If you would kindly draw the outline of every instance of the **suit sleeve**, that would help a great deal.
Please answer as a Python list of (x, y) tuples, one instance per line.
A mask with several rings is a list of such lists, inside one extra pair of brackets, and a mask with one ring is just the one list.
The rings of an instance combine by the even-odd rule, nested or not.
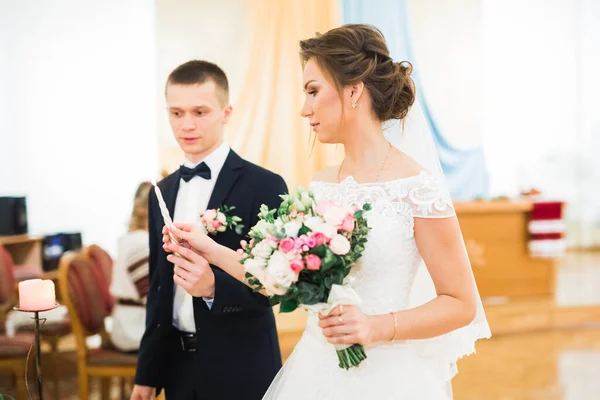
[(162, 384), (160, 377), (159, 367), (163, 362), (162, 358), (164, 345), (163, 343), (163, 332), (165, 327), (161, 327), (158, 323), (159, 317), (159, 284), (158, 261), (159, 246), (160, 240), (156, 236), (155, 227), (156, 210), (158, 206), (154, 192), (152, 190), (149, 197), (149, 221), (148, 225), (149, 229), (149, 260), (148, 264), (149, 270), (150, 289), (148, 294), (146, 306), (146, 328), (140, 344), (138, 362), (136, 370), (135, 384), (140, 385), (161, 388)]
[[(272, 306), (271, 305), (268, 298), (259, 293), (255, 292), (243, 283), (237, 280), (218, 268), (213, 268), (215, 276), (215, 295), (213, 304), (211, 308), (211, 313), (221, 313), (225, 307), (232, 307), (239, 311)], [(279, 175), (275, 175), (272, 179), (269, 186), (256, 197), (257, 204), (253, 204), (253, 209), (255, 212), (252, 217), (251, 226), (254, 226), (258, 221), (258, 215), (261, 204), (267, 205), (270, 209), (279, 207), (281, 200), (280, 195), (288, 192), (287, 186), (284, 180)]]

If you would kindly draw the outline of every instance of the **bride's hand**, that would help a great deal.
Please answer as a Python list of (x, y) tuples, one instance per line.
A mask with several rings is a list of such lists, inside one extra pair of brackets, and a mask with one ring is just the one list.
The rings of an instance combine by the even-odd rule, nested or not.
[(176, 223), (171, 226), (170, 230), (167, 226), (163, 227), (163, 237), (164, 247), (167, 252), (172, 252), (171, 241), (169, 234), (169, 230), (181, 242), (182, 240), (181, 246), (191, 248), (211, 262), (210, 261), (216, 249), (219, 245), (212, 239), (208, 236), (200, 226), (193, 224)]
[(336, 307), (326, 316), (319, 314), (319, 325), (322, 329), (324, 335), (329, 342), (335, 344), (360, 344), (364, 346), (373, 342), (373, 337), (372, 320), (371, 316), (365, 314), (357, 307), (353, 305), (341, 305)]

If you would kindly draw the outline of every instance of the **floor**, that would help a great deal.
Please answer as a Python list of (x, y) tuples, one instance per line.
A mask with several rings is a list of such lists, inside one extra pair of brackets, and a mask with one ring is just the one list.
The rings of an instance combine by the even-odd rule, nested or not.
[[(478, 342), (476, 354), (459, 361), (459, 375), (453, 380), (455, 400), (600, 400), (600, 315), (596, 306), (600, 305), (600, 253), (574, 253), (565, 258), (558, 271), (556, 301), (537, 302), (535, 307), (560, 307), (559, 318), (553, 329), (544, 328), (534, 332), (508, 333), (502, 332), (491, 339)], [(65, 362), (61, 372), (61, 400), (76, 400), (76, 371), (73, 364)], [(297, 338), (293, 336), (283, 336), (281, 342), (283, 354), (288, 355)], [(0, 394), (14, 395), (10, 380), (0, 376)], [(65, 351), (73, 351), (73, 340), (67, 340), (62, 347)], [(53, 399), (51, 382), (47, 382), (47, 399)], [(577, 309), (576, 318), (565, 312), (570, 306)], [(100, 399), (96, 388), (91, 400)], [(505, 319), (497, 319), (498, 323), (504, 323)], [(31, 378), (30, 385), (35, 385), (35, 381)]]

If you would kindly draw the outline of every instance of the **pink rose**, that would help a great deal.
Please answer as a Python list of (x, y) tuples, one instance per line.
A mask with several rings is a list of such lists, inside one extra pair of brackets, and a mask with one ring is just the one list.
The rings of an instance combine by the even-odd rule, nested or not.
[(298, 273), (303, 270), (304, 266), (302, 259), (295, 259), (291, 261), (290, 265), (292, 270), (296, 273)]
[(346, 255), (350, 250), (350, 242), (343, 236), (337, 233), (332, 239), (329, 244), (331, 250), (334, 254), (341, 255)]
[(289, 238), (284, 238), (279, 244), (279, 248), (282, 252), (287, 253), (294, 249), (295, 247), (295, 243), (293, 239)]
[(309, 247), (307, 245), (303, 245), (302, 247), (302, 251), (304, 252), (308, 252), (309, 251)]
[(342, 223), (341, 228), (342, 230), (348, 232), (352, 232), (354, 229), (355, 222), (353, 217), (352, 216), (348, 214), (344, 219)]
[(335, 205), (336, 204), (332, 201), (320, 201), (322, 202), (318, 202), (315, 208), (316, 213), (319, 215), (324, 215), (327, 210)]
[(316, 240), (314, 236), (312, 237), (307, 236), (304, 242), (309, 248), (314, 248), (316, 245)]
[(313, 254), (309, 254), (306, 258), (306, 261), (307, 269), (312, 270), (317, 270), (320, 268), (321, 264), (321, 259), (317, 256)]
[(338, 227), (342, 225), (344, 219), (348, 213), (347, 210), (339, 207), (330, 207), (323, 215), (325, 222), (331, 225)]
[(312, 235), (312, 237), (315, 241), (315, 246), (318, 246), (326, 243), (327, 241), (327, 239), (323, 233), (319, 232), (314, 232)]
[(203, 215), (206, 221), (211, 221), (215, 219), (217, 212), (216, 214), (216, 210), (212, 209), (208, 209)]
[(212, 226), (214, 229), (218, 229), (222, 224), (221, 222), (217, 220), (213, 220), (212, 222)]

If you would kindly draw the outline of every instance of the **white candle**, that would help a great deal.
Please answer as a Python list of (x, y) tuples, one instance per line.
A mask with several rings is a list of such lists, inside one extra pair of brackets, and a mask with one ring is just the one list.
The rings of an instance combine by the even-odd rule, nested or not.
[(39, 311), (48, 310), (54, 308), (56, 304), (55, 290), (55, 286), (52, 280), (31, 279), (19, 283), (19, 309), (27, 311)]
[(154, 186), (156, 195), (159, 202), (159, 205), (163, 219), (165, 223), (168, 227), (170, 227), (174, 224), (170, 217), (169, 212), (163, 199), (162, 194), (159, 187), (157, 186), (156, 181), (153, 180), (152, 183)]
[[(157, 186), (156, 181), (152, 180), (152, 183), (155, 189), (155, 192), (159, 203), (159, 207), (165, 224), (167, 227), (172, 228), (173, 222), (169, 214), (169, 212), (163, 198), (159, 187)], [(179, 244), (179, 242), (176, 237), (172, 234), (169, 229), (169, 235), (172, 243)]]

